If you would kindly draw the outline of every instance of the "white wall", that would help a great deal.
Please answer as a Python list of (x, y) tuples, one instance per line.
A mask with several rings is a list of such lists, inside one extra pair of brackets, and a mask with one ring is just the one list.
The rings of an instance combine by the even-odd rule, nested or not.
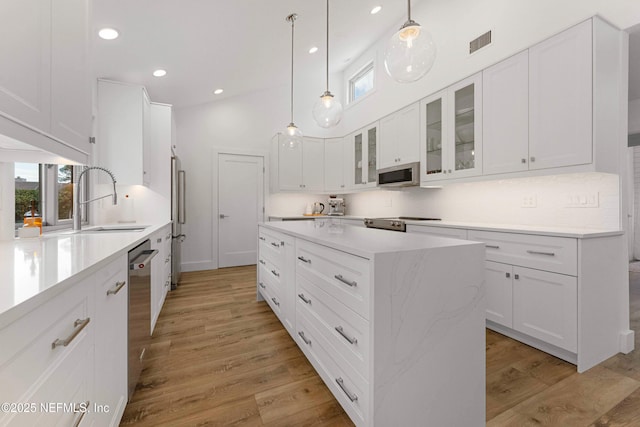
[[(396, 215), (440, 218), (444, 220), (487, 223), (547, 226), (581, 227), (595, 229), (619, 229), (619, 180), (618, 175), (594, 173), (584, 173), (514, 179), (484, 182), (475, 182), (449, 185), (439, 189), (429, 189), (415, 188), (398, 191), (376, 191), (359, 193), (346, 196), (347, 210), (348, 215), (383, 217)], [(598, 194), (599, 206), (595, 208), (584, 208), (566, 207), (570, 196), (591, 195)], [(537, 208), (522, 208), (523, 198), (535, 196)]]

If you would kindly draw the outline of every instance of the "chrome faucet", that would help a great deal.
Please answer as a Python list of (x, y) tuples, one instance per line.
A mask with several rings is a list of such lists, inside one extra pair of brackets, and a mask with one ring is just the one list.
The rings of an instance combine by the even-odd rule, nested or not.
[[(98, 166), (93, 166), (89, 167), (86, 167), (79, 175), (74, 188), (73, 195), (74, 200), (73, 229), (75, 231), (81, 230), (81, 205), (87, 204), (92, 202), (98, 200), (111, 196), (113, 205), (117, 205), (116, 181), (112, 172), (105, 168)], [(93, 169), (105, 171), (111, 178), (113, 183), (113, 194), (110, 194), (85, 201), (80, 202), (80, 183), (82, 178), (85, 173)]]

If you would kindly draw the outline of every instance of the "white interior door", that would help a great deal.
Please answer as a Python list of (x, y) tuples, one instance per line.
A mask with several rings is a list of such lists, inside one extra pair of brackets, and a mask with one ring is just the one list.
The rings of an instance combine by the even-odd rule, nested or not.
[(243, 155), (220, 154), (218, 158), (218, 222), (219, 268), (255, 264), (257, 257), (257, 223), (263, 221), (264, 178), (263, 157)]

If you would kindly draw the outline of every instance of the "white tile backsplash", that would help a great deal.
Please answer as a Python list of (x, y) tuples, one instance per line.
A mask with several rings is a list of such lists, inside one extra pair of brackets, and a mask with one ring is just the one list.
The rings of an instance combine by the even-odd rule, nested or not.
[[(546, 226), (566, 226), (590, 228), (619, 228), (620, 209), (619, 196), (619, 175), (596, 173), (580, 173), (471, 183), (451, 184), (439, 189), (412, 188), (398, 191), (386, 191), (380, 190), (346, 195), (347, 211), (349, 215), (382, 217), (394, 215), (440, 217), (444, 220)], [(570, 197), (590, 196), (598, 196), (598, 207), (567, 207)], [(523, 207), (524, 198), (535, 196), (536, 207)]]

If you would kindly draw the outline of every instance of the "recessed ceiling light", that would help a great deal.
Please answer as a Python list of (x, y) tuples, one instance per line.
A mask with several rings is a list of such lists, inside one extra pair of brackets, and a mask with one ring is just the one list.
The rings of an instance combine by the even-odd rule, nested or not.
[(219, 95), (219, 94), (223, 93), (224, 90), (219, 88), (220, 89), (216, 89), (214, 92), (215, 95)]
[(310, 48), (309, 51), (310, 54), (316, 53), (318, 51), (318, 47), (314, 46)]
[(370, 14), (374, 15), (375, 14), (376, 14), (381, 11), (382, 7), (383, 6), (375, 6), (370, 12)]
[(153, 72), (153, 76), (158, 77), (162, 77), (166, 75), (167, 74), (166, 70), (160, 69), (158, 69)]
[(98, 31), (98, 33), (99, 37), (105, 40), (111, 40), (115, 39), (119, 36), (119, 32), (116, 30), (112, 28), (104, 28)]

